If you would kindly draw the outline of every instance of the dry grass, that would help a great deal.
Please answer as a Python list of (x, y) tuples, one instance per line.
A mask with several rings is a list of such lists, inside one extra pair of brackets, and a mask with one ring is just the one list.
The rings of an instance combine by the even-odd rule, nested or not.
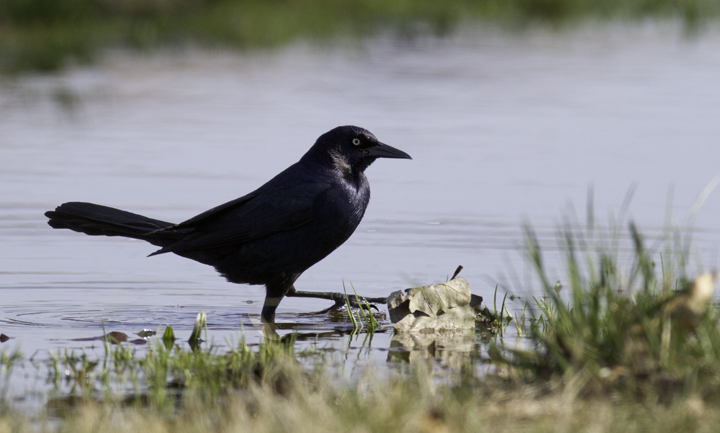
[(720, 407), (693, 396), (667, 404), (650, 404), (633, 401), (619, 395), (588, 399), (578, 398), (563, 391), (555, 392), (530, 386), (510, 389), (502, 386), (493, 390), (486, 386), (467, 387), (433, 383), (424, 372), (411, 377), (380, 380), (369, 375), (353, 387), (297, 381), (282, 395), (269, 387), (253, 386), (224, 400), (222, 404), (208, 405), (198, 400), (190, 400), (173, 416), (163, 416), (145, 407), (90, 402), (67, 410), (60, 419), (34, 421), (16, 414), (6, 414), (0, 418), (0, 433), (40, 431), (83, 433), (127, 433), (140, 431), (150, 433), (188, 433), (273, 432), (312, 433), (320, 431), (341, 432), (491, 432), (502, 431), (525, 432), (569, 431), (615, 432), (653, 432), (716, 431), (720, 418)]

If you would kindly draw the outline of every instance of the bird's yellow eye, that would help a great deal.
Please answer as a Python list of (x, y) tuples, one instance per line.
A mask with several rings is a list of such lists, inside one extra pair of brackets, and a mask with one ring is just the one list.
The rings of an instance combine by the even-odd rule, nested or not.
[(352, 141), (353, 145), (358, 146), (361, 144), (361, 140), (358, 138), (354, 138)]

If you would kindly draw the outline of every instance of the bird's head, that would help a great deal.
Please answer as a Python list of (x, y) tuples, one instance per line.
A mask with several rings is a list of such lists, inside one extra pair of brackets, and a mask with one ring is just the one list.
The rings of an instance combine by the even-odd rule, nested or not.
[(341, 171), (362, 172), (378, 158), (393, 158), (412, 159), (408, 154), (400, 150), (380, 142), (372, 133), (365, 129), (355, 126), (339, 126), (320, 136), (316, 142), (303, 158), (310, 158), (314, 160), (328, 160)]

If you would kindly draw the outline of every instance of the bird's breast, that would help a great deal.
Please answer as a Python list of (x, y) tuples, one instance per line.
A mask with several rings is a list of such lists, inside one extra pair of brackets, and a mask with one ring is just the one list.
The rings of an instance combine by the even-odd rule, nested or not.
[(325, 209), (323, 218), (329, 226), (338, 227), (342, 227), (345, 232), (349, 231), (348, 236), (353, 232), (363, 217), (369, 201), (370, 195), (370, 190), (367, 181), (364, 177), (357, 179), (344, 179), (340, 180), (329, 190), (328, 201), (322, 205), (321, 209)]

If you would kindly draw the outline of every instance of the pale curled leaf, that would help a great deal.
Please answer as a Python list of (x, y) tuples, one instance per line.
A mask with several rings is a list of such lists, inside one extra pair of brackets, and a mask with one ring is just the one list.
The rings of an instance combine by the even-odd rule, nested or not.
[(387, 301), (390, 317), (396, 332), (430, 332), (444, 330), (474, 329), (476, 313), (470, 305), (472, 295), (467, 281), (461, 276), (442, 284), (408, 289), (391, 293), (388, 297)]

